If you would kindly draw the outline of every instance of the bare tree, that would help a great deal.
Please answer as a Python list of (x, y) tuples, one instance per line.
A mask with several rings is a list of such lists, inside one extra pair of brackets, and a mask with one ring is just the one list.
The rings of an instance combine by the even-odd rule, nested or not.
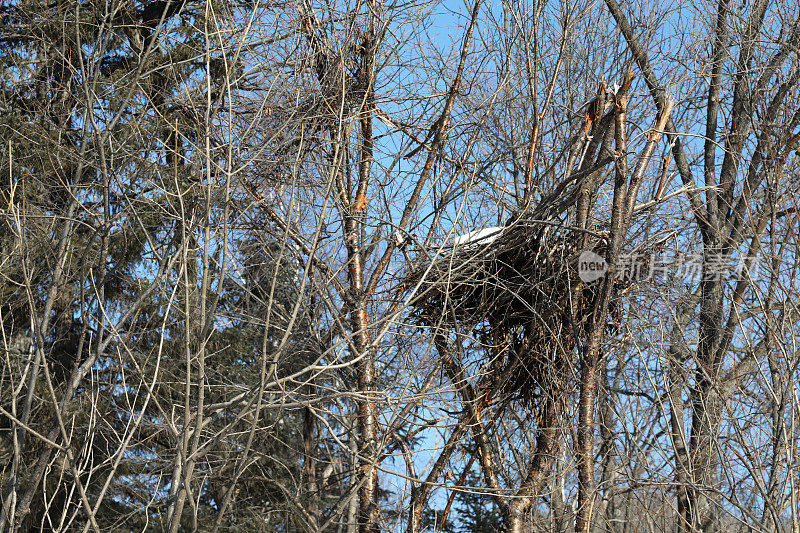
[(484, 503), (488, 525), (509, 531), (794, 530), (798, 528), (796, 235), (800, 11), (791, 2), (635, 3), (547, 2), (387, 3), (376, 0), (194, 3), (171, 1), (38, 4), (26, 1), (2, 6), (0, 293), (0, 458), (3, 464), (1, 530), (108, 530), (425, 531), (479, 523), (464, 514)]

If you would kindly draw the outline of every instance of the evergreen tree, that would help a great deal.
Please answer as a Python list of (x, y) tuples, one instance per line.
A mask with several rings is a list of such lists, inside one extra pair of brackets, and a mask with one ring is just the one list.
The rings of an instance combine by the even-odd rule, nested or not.
[[(296, 282), (303, 267), (290, 252), (281, 254), (261, 221), (258, 228), (234, 223), (236, 214), (212, 192), (225, 184), (211, 166), (231, 164), (206, 151), (222, 144), (215, 117), (223, 113), (231, 88), (218, 45), (207, 40), (211, 12), (247, 14), (249, 3), (221, 2), (208, 5), (174, 1), (47, 2), (22, 0), (0, 5), (3, 26), (0, 53), (0, 147), (2, 154), (0, 241), (0, 313), (5, 351), (2, 364), (1, 406), (14, 417), (0, 417), (0, 446), (3, 522), (24, 529), (65, 527), (89, 513), (73, 489), (79, 484), (87, 502), (101, 501), (92, 518), (100, 529), (137, 528), (167, 520), (181, 474), (170, 472), (179, 442), (193, 430), (177, 409), (187, 404), (186, 376), (200, 376), (196, 353), (210, 354), (202, 371), (207, 405), (221, 404), (259, 386), (262, 359), (281, 361), (272, 378), (289, 375), (320, 350), (308, 334), (292, 335), (280, 358), (274, 357), (301, 292)], [(242, 417), (241, 401), (226, 408), (210, 409), (203, 430), (202, 460), (195, 462), (202, 507), (172, 522), (194, 527), (193, 521), (212, 525), (227, 494), (232, 524), (249, 531), (273, 509), (286, 509), (286, 494), (272, 481), (299, 478), (296, 456), (303, 447), (303, 410), (263, 411), (247, 462), (241, 456), (251, 419)], [(224, 246), (243, 263), (243, 274), (235, 284), (222, 270)], [(225, 226), (229, 230), (204, 258), (205, 230)], [(303, 305), (293, 319), (295, 330), (308, 329), (308, 307)], [(210, 297), (208, 279), (224, 280)], [(56, 449), (47, 442), (63, 443), (69, 437), (69, 449)], [(266, 307), (271, 308), (271, 325), (265, 334)]]
[[(502, 530), (502, 520), (491, 495), (475, 490), (462, 490), (456, 499), (456, 509), (458, 513), (458, 527), (456, 531), (463, 533), (494, 533)], [(470, 487), (482, 487), (482, 481), (480, 473), (473, 471), (466, 477), (465, 486)]]

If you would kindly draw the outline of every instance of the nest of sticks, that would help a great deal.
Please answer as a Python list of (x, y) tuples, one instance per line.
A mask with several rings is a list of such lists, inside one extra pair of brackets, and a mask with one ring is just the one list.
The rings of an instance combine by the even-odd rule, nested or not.
[[(571, 373), (573, 352), (582, 347), (603, 282), (584, 283), (578, 275), (579, 255), (586, 249), (604, 256), (608, 245), (606, 232), (593, 232), (530, 220), (521, 219), (504, 229), (489, 243), (473, 242), (456, 247), (449, 253), (410, 272), (405, 282), (419, 287), (410, 304), (413, 316), (420, 324), (441, 332), (464, 332), (475, 336), (494, 352), (491, 381), (496, 388), (529, 400), (541, 393), (552, 393), (563, 388), (563, 383)], [(629, 282), (615, 281), (612, 286), (611, 322), (616, 322), (620, 286)]]

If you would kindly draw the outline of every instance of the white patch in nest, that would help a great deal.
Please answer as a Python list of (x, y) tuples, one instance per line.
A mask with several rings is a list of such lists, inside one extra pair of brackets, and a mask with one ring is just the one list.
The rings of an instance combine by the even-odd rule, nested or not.
[(494, 241), (501, 233), (505, 229), (502, 227), (489, 227), (482, 229), (473, 231), (459, 236), (454, 239), (453, 244), (455, 247), (467, 245), (487, 245)]

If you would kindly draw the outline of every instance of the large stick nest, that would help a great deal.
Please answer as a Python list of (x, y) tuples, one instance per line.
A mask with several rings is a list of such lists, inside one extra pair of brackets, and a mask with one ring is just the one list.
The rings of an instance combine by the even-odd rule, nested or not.
[[(553, 391), (554, 380), (563, 381), (576, 342), (580, 348), (603, 282), (583, 283), (578, 274), (578, 260), (582, 251), (589, 249), (604, 257), (608, 243), (606, 232), (595, 233), (538, 221), (522, 219), (505, 228), (490, 242), (474, 242), (454, 247), (451, 252), (414, 269), (407, 277), (407, 283), (420, 286), (410, 302), (412, 314), (421, 324), (441, 332), (458, 331), (477, 336), (492, 349), (500, 362), (496, 369), (502, 389), (520, 393), (529, 398), (539, 392)], [(612, 285), (612, 321), (618, 297), (620, 281)]]
[(557, 227), (539, 222), (522, 220), (502, 230), (495, 239), (488, 243), (477, 241), (454, 247), (452, 251), (427, 264), (418, 267), (408, 275), (408, 282), (420, 285), (410, 303), (416, 318), (425, 325), (455, 328), (474, 326), (487, 319), (497, 328), (514, 327), (535, 320), (546, 320), (567, 310), (563, 307), (575, 298), (572, 292), (580, 285), (593, 294), (598, 282), (585, 288), (578, 275), (578, 257), (583, 250), (591, 250), (603, 256), (607, 245), (605, 233), (588, 232), (566, 227)]

